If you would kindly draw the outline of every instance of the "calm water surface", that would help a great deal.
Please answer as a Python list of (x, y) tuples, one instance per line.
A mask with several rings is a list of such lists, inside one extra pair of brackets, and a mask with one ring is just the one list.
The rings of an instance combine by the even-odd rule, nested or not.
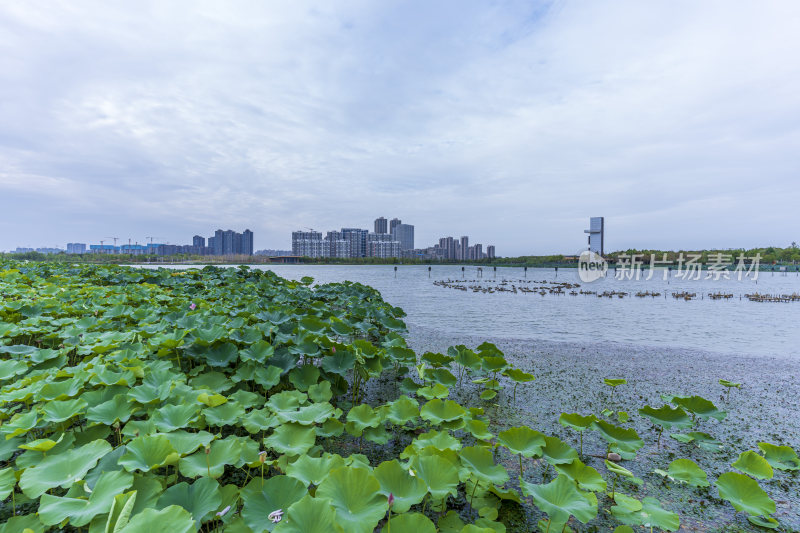
[[(575, 269), (561, 269), (556, 276), (553, 269), (528, 269), (526, 278), (522, 268), (498, 267), (496, 273), (484, 266), (483, 280), (479, 279), (476, 267), (466, 267), (463, 282), (461, 266), (433, 266), (429, 277), (427, 266), (399, 266), (396, 274), (392, 265), (369, 266), (331, 265), (250, 265), (254, 268), (273, 271), (285, 278), (294, 279), (309, 276), (321, 283), (349, 280), (367, 284), (379, 290), (387, 301), (406, 310), (406, 323), (437, 329), (447, 333), (504, 338), (582, 342), (607, 341), (654, 346), (685, 347), (712, 351), (800, 357), (800, 302), (782, 303), (761, 303), (749, 301), (743, 296), (748, 293), (788, 294), (800, 292), (800, 278), (795, 272), (787, 274), (760, 272), (757, 281), (742, 279), (664, 280), (660, 271), (649, 280), (617, 280), (613, 276), (590, 283), (582, 283)], [(489, 293), (455, 290), (434, 285), (433, 281), (450, 279), (466, 285), (494, 286), (505, 280), (519, 287), (542, 286), (546, 283), (524, 283), (520, 281), (580, 283), (576, 290), (629, 292), (627, 298), (600, 298), (594, 295), (547, 295), (499, 292)], [(697, 298), (689, 301), (675, 299), (670, 294), (681, 291), (697, 293)], [(715, 292), (734, 293), (730, 300), (710, 300), (707, 295)], [(641, 291), (661, 292), (660, 298), (637, 298), (634, 294)]]

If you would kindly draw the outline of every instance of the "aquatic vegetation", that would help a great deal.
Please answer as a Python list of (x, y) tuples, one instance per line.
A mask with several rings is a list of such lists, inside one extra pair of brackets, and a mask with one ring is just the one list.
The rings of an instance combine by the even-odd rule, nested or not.
[[(630, 424), (648, 420), (662, 430), (690, 428), (698, 420), (725, 420), (725, 413), (700, 396), (668, 397), (673, 406), (609, 411), (605, 419), (592, 414), (560, 413), (559, 424), (579, 434), (579, 449), (551, 434), (548, 427), (515, 426), (494, 414), (515, 402), (517, 387), (535, 380), (534, 375), (513, 366), (495, 345), (453, 346), (444, 354), (427, 352), (419, 356), (406, 345), (402, 310), (387, 304), (374, 289), (355, 283), (315, 285), (309, 277), (297, 282), (245, 268), (177, 271), (62, 264), (2, 263), (0, 269), (0, 494), (6, 513), (0, 532), (54, 528), (137, 533), (154, 531), (309, 532), (504, 532), (507, 506), (521, 508), (542, 531), (569, 531), (586, 523), (617, 521), (621, 532), (634, 525), (674, 532), (680, 518), (652, 497), (638, 499), (616, 491), (641, 485), (636, 453), (646, 445)], [(732, 466), (744, 474), (728, 472), (714, 482), (721, 497), (759, 526), (776, 527), (775, 504), (751, 476), (766, 480), (800, 468), (794, 449), (761, 442), (757, 451), (744, 451)], [(679, 458), (657, 475), (706, 490), (710, 477), (690, 459)], [(672, 445), (695, 455), (719, 451), (725, 445), (709, 433), (672, 433)], [(379, 379), (387, 384), (376, 399), (372, 385)], [(627, 380), (604, 380), (613, 390)], [(462, 398), (489, 402), (478, 408)], [(606, 451), (597, 460), (593, 448), (600, 446)]]

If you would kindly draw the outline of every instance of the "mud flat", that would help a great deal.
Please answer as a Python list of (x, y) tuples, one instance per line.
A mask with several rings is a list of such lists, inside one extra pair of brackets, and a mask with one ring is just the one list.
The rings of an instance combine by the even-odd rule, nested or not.
[[(641, 488), (627, 483), (620, 490), (638, 498), (652, 496), (661, 500), (665, 508), (680, 514), (682, 531), (766, 531), (750, 524), (743, 513), (735, 513), (729, 503), (719, 500), (713, 483), (720, 474), (735, 470), (730, 466), (745, 449), (758, 451), (757, 442), (787, 445), (800, 450), (800, 360), (786, 357), (651, 347), (614, 343), (575, 343), (479, 337), (454, 336), (426, 327), (409, 324), (408, 345), (420, 354), (428, 351), (445, 352), (449, 346), (460, 344), (473, 348), (485, 341), (495, 343), (513, 364), (536, 375), (536, 381), (517, 387), (516, 403), (512, 405), (513, 382), (505, 383), (505, 388), (492, 405), (479, 400), (477, 386), (452, 391), (451, 398), (469, 400), (469, 405), (485, 405), (498, 430), (514, 425), (524, 424), (548, 434), (554, 434), (577, 447), (577, 434), (557, 423), (562, 412), (600, 415), (604, 408), (625, 412), (631, 417), (626, 426), (635, 429), (646, 443), (634, 460), (621, 462), (645, 482)], [(660, 446), (656, 445), (657, 430), (636, 411), (645, 405), (656, 407), (663, 405), (662, 395), (699, 395), (711, 400), (728, 415), (721, 423), (712, 419), (701, 421), (691, 430), (709, 433), (724, 445), (715, 452), (700, 449), (692, 443), (684, 444), (670, 438), (668, 429), (662, 436)], [(800, 473), (775, 470), (775, 477), (759, 483), (777, 503), (776, 516), (785, 531), (800, 531)], [(697, 489), (671, 482), (652, 472), (655, 468), (666, 469), (670, 462), (679, 458), (691, 458), (706, 472), (712, 487)], [(596, 432), (588, 431), (584, 433), (584, 453), (588, 464), (602, 471), (605, 443)], [(581, 530), (613, 530), (614, 518), (600, 516)], [(520, 519), (519, 530), (512, 524), (508, 531), (532, 529), (541, 516), (535, 513)], [(626, 378), (628, 383), (617, 388), (611, 401), (611, 389), (603, 384), (603, 378)], [(545, 471), (544, 465), (526, 470), (525, 479), (539, 483)], [(728, 396), (719, 379), (742, 383), (741, 389), (732, 389)], [(506, 466), (513, 474), (516, 458), (508, 457)]]

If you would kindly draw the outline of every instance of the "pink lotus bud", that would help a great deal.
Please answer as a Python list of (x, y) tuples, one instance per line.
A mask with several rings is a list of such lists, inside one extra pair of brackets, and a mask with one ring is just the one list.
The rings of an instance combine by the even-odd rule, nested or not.
[(197, 306), (196, 305), (195, 303), (191, 303), (189, 307), (191, 311), (192, 310), (195, 310)]
[(391, 508), (394, 502), (394, 498), (393, 493), (390, 493), (388, 497), (388, 506)]

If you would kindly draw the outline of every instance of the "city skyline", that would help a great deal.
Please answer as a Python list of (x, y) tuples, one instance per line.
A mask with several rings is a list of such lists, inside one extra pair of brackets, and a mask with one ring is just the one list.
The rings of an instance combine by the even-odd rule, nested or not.
[(286, 247), (286, 237), (299, 226), (336, 227), (344, 214), (365, 222), (399, 209), (417, 225), (416, 240), (430, 244), (450, 230), (495, 243), (504, 255), (574, 253), (584, 248), (585, 215), (600, 212), (615, 224), (605, 249), (786, 246), (797, 239), (800, 213), (782, 208), (800, 201), (800, 187), (796, 186), (800, 76), (793, 53), (800, 46), (799, 3), (738, 4), (735, 10), (708, 3), (667, 4), (543, 2), (459, 3), (244, 4), (235, 1), (224, 5), (188, 3), (92, 4), (79, 1), (67, 4), (5, 3), (0, 9), (5, 54), (0, 54), (0, 163), (0, 250), (120, 237), (155, 235), (160, 241), (180, 242), (211, 218), (225, 227), (250, 227), (256, 234), (255, 248)]

